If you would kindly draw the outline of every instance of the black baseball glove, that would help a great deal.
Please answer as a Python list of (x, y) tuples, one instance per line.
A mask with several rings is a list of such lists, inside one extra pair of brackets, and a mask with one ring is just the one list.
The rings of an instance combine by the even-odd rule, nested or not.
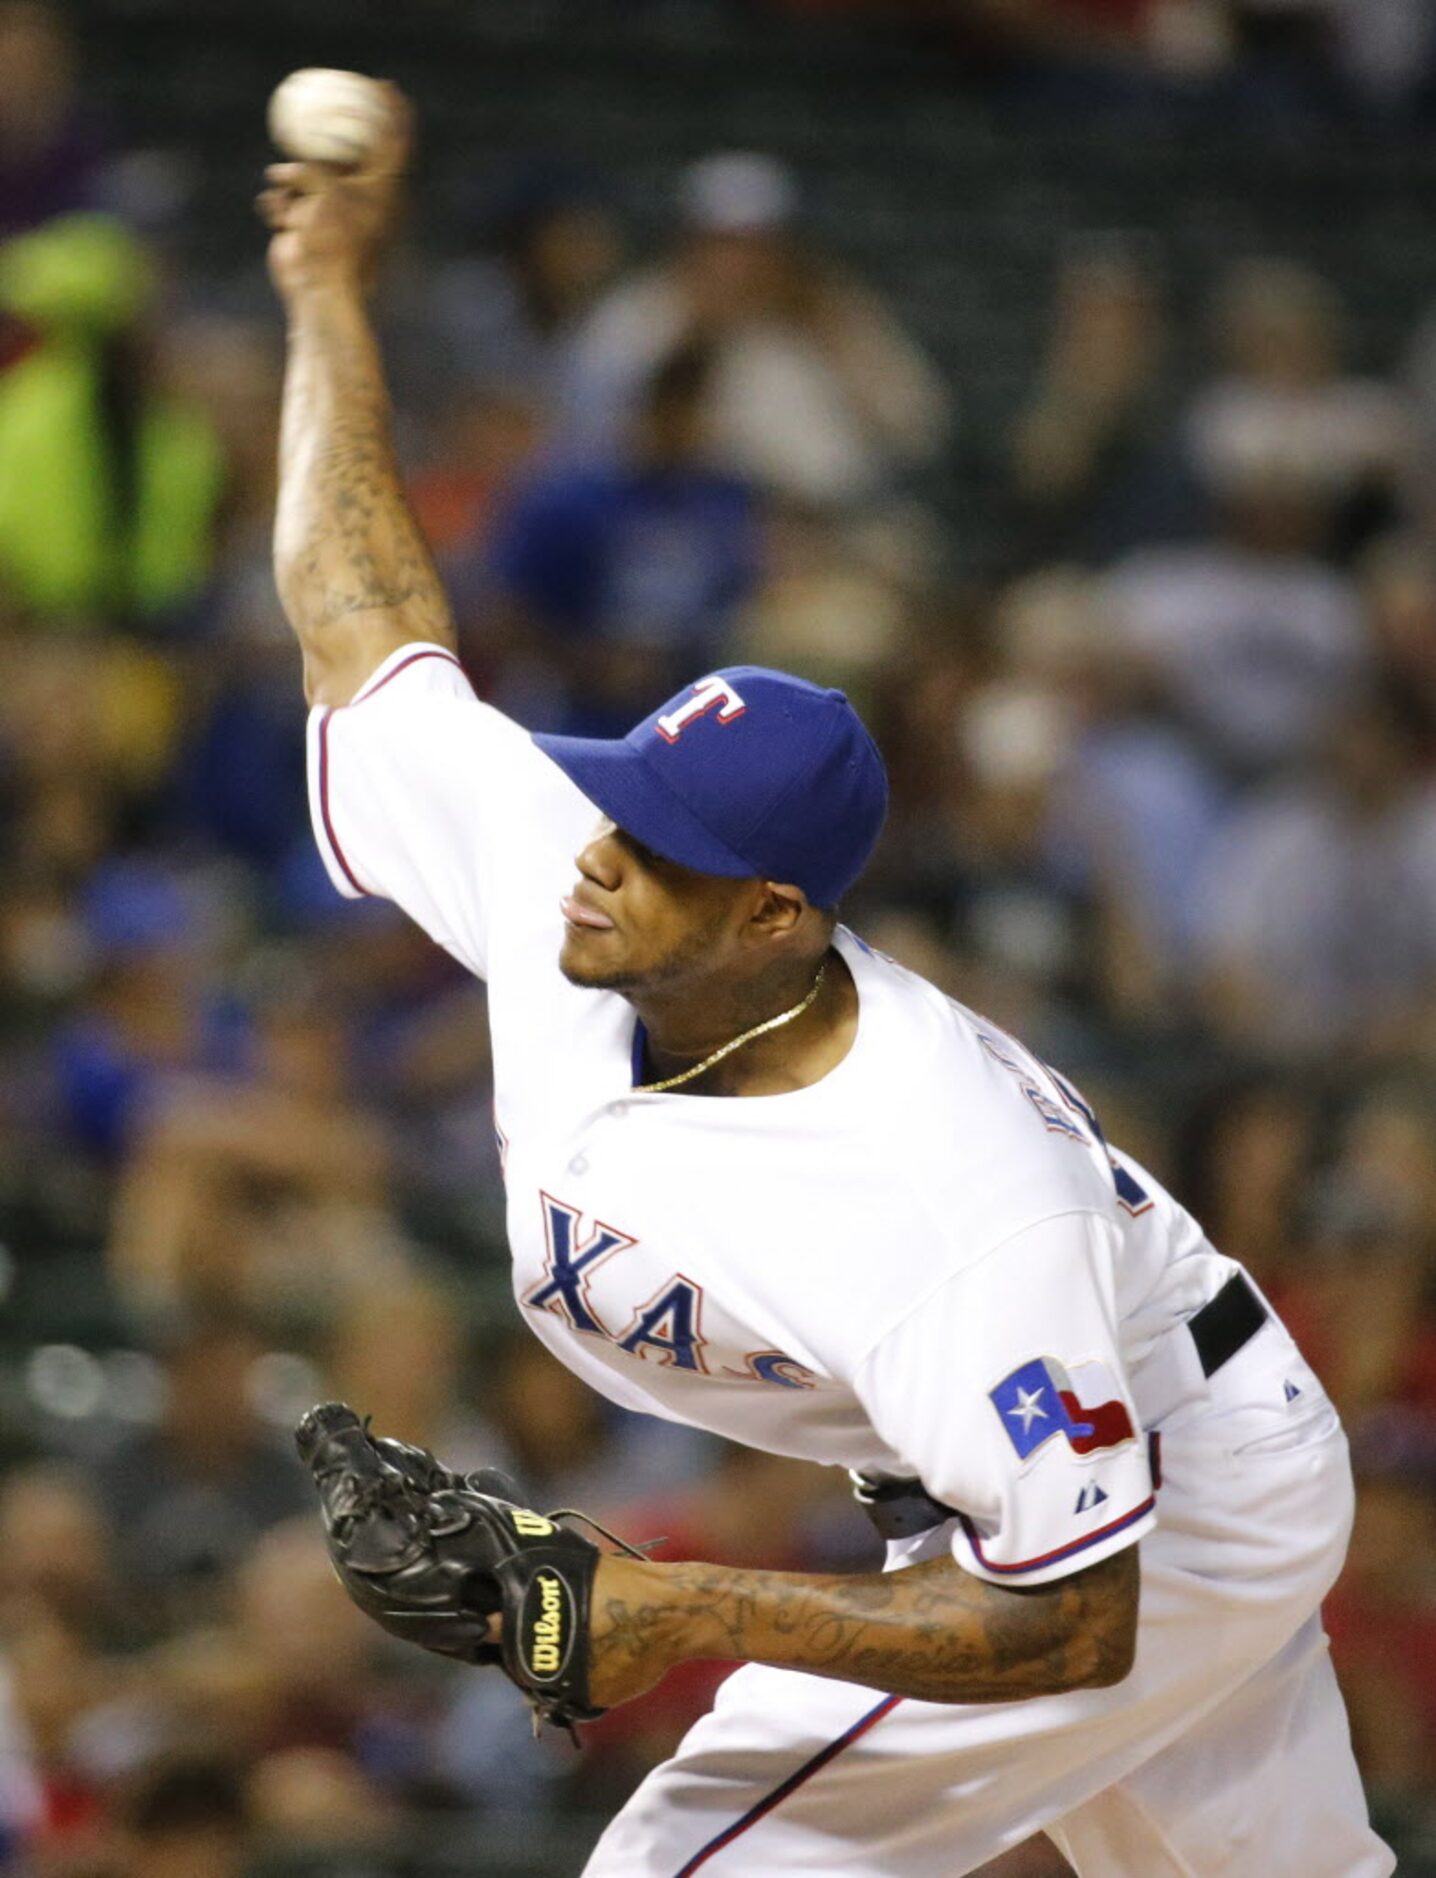
[[(537, 1717), (567, 1727), (603, 1713), (589, 1702), (587, 1684), (590, 1602), (600, 1550), (586, 1538), (519, 1504), (504, 1477), (487, 1469), (464, 1477), (443, 1469), (428, 1451), (369, 1433), (366, 1423), (346, 1404), (330, 1403), (307, 1411), (296, 1429), (296, 1442), (318, 1488), (329, 1553), (342, 1584), (358, 1607), (394, 1636), (471, 1664), (498, 1664), (531, 1701)], [(501, 1616), (500, 1642), (489, 1641), (489, 1618)]]

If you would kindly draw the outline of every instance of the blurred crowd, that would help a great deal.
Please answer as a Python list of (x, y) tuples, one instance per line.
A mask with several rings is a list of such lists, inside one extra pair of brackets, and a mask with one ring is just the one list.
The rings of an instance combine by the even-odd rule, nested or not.
[[(863, 279), (812, 241), (803, 179), (761, 152), (716, 152), (674, 176), (666, 233), (639, 253), (619, 189), (595, 167), (529, 155), (487, 174), (443, 251), (405, 247), (379, 302), (410, 490), (453, 593), (466, 665), (483, 693), (531, 727), (610, 734), (716, 662), (768, 662), (847, 687), (877, 730), (894, 778), (892, 821), (849, 923), (1076, 1074), (1116, 1138), (1172, 1186), (1285, 1313), (1349, 1420), (1362, 1488), (1351, 1564), (1327, 1612), (1368, 1785), (1386, 1820), (1436, 1837), (1436, 366), (1436, 315), (1373, 372), (1354, 369), (1342, 285), (1275, 253), (1236, 257), (1197, 305), (1176, 305), (1151, 236), (1078, 230), (1052, 264), (1045, 343), (991, 456), (998, 523), (980, 578), (950, 556), (930, 477), (962, 430), (963, 375), (926, 356), (890, 282)], [(394, 1647), (351, 1611), (329, 1575), (287, 1429), (310, 1400), (340, 1394), (451, 1463), (507, 1466), (536, 1505), (582, 1504), (632, 1538), (666, 1534), (670, 1555), (840, 1569), (872, 1563), (875, 1544), (835, 1479), (610, 1410), (527, 1339), (508, 1301), (481, 989), (387, 907), (338, 901), (307, 835), (299, 666), (268, 571), (282, 346), (277, 321), (176, 270), (168, 243), (127, 215), (123, 140), (86, 96), (63, 15), (36, 0), (0, 0), (0, 1698), (0, 1869), (53, 1878), (238, 1878), (260, 1853), (327, 1848), (335, 1873), (390, 1873), (395, 1849), (611, 1806), (704, 1704), (722, 1670), (695, 1667), (589, 1732), (586, 1752), (534, 1741), (509, 1686)], [(953, 8), (1009, 35), (1208, 28), (1272, 54), (1415, 38), (1428, 10), (1399, 1), (1034, 5)]]
[(965, 60), (978, 60), (987, 75), (1009, 78), (1023, 88), (1081, 85), (1088, 102), (1129, 103), (1196, 95), (1235, 111), (1303, 116), (1370, 112), (1424, 115), (1436, 100), (1436, 23), (1425, 0), (782, 0), (792, 10), (832, 15), (894, 8), (949, 42)]

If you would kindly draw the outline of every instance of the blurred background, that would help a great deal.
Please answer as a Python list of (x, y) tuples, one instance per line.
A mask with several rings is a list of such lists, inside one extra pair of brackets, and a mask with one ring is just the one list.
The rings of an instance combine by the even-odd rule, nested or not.
[(384, 906), (340, 904), (306, 833), (299, 670), (267, 565), (282, 340), (253, 215), (268, 91), (289, 68), (314, 62), (391, 74), (413, 91), (423, 130), (411, 215), (380, 306), (409, 486), (452, 588), (468, 667), (486, 694), (532, 727), (617, 731), (718, 660), (767, 661), (846, 686), (874, 724), (894, 772), (893, 820), (850, 923), (1053, 1058), (1279, 1303), (1349, 1420), (1361, 1480), (1360, 1523), (1327, 1617), (1373, 1806), (1413, 1875), (1436, 1869), (1436, 11), (1424, 0), (699, 0), (0, 0), (0, 1871), (42, 1878), (401, 1878), (577, 1872), (601, 1821), (706, 1702), (721, 1671), (695, 1667), (570, 1744), (532, 1740), (509, 1685), (390, 1645), (350, 1610), (329, 1576), (287, 1428), (308, 1401), (341, 1393), (454, 1463), (505, 1462), (539, 1505), (576, 1503), (671, 1552), (777, 1566), (867, 1567), (875, 1545), (837, 1480), (616, 1413), (549, 1362), (508, 1301), (481, 989)]

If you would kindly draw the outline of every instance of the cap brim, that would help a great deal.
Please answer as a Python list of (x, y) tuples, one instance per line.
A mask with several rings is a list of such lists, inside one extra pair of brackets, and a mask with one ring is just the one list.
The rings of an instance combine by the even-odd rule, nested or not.
[(710, 832), (691, 810), (660, 780), (643, 756), (624, 739), (590, 739), (536, 733), (532, 740), (611, 821), (660, 856), (701, 873), (734, 878), (756, 877), (758, 870)]

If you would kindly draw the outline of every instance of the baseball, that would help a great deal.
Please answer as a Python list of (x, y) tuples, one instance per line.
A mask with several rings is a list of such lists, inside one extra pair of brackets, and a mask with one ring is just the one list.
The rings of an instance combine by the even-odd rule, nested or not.
[(269, 102), (267, 118), (270, 137), (278, 149), (293, 159), (359, 168), (371, 162), (395, 133), (394, 111), (388, 90), (376, 80), (355, 72), (324, 68), (305, 68), (291, 73), (276, 87)]

